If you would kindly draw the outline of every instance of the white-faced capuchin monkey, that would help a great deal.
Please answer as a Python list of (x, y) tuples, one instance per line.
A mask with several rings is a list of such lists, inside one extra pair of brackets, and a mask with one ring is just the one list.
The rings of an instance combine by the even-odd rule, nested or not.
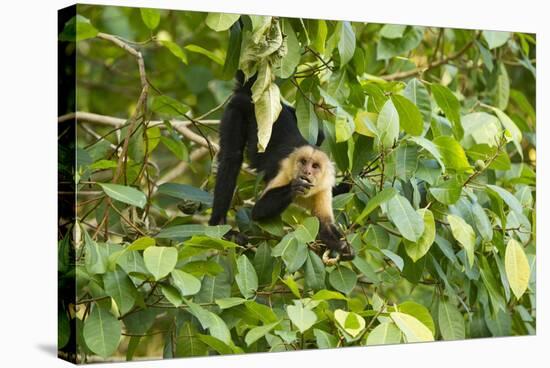
[[(238, 85), (224, 112), (220, 126), (220, 151), (218, 155), (218, 169), (215, 187), (213, 209), (209, 225), (226, 224), (226, 216), (229, 209), (239, 171), (246, 151), (251, 166), (264, 174), (264, 179), (267, 184), (266, 188), (252, 210), (252, 219), (256, 221), (270, 218), (279, 215), (293, 202), (309, 210), (320, 221), (319, 240), (326, 245), (328, 252), (325, 251), (324, 260), (350, 260), (354, 258), (353, 248), (349, 245), (335, 224), (332, 209), (332, 196), (349, 191), (349, 184), (341, 184), (335, 187), (335, 171), (332, 163), (326, 154), (317, 147), (309, 144), (303, 137), (298, 129), (295, 109), (283, 103), (282, 111), (273, 125), (272, 134), (265, 152), (260, 153), (257, 149), (257, 126), (251, 94), (251, 87), (254, 82), (254, 77), (245, 82), (243, 74), (237, 73)], [(324, 136), (320, 130), (317, 145), (322, 143)]]

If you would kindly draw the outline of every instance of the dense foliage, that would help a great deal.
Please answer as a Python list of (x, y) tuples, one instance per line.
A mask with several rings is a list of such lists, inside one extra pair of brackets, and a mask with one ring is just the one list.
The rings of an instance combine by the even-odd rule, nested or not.
[[(60, 305), (60, 348), (71, 339), (70, 321), (76, 322), (79, 361), (85, 361), (277, 351), (528, 334), (535, 334), (535, 59), (535, 36), (527, 34), (364, 23), (78, 5), (78, 16), (67, 23), (59, 39), (77, 41), (77, 168), (72, 174), (78, 186), (77, 219), (59, 241), (60, 276), (76, 277), (76, 305)], [(352, 191), (333, 198), (336, 220), (358, 255), (353, 261), (327, 266), (322, 262), (317, 219), (293, 206), (271, 222), (255, 223), (250, 220), (250, 208), (262, 189), (261, 178), (244, 166), (229, 216), (230, 225), (205, 226), (212, 202), (218, 119), (231, 92), (237, 67), (248, 76), (259, 73), (253, 88), (260, 148), (265, 147), (282, 100), (295, 106), (301, 132), (312, 143), (321, 128), (327, 137), (323, 146), (338, 168), (338, 180), (353, 183)], [(222, 237), (233, 227), (249, 238), (245, 247)], [(73, 250), (76, 265), (69, 260)]]

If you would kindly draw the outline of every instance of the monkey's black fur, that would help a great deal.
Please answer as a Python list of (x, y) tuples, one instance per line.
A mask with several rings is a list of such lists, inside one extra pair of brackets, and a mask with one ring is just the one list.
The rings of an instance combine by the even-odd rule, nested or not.
[[(281, 113), (273, 125), (271, 138), (264, 153), (258, 152), (257, 125), (252, 98), (251, 86), (255, 83), (255, 76), (244, 82), (244, 74), (240, 70), (237, 74), (237, 85), (232, 96), (225, 109), (220, 126), (220, 150), (218, 154), (218, 168), (215, 187), (213, 209), (209, 225), (226, 224), (226, 215), (229, 209), (235, 188), (238, 174), (242, 164), (245, 152), (250, 162), (251, 167), (264, 174), (264, 180), (267, 184), (277, 175), (279, 168), (279, 162), (291, 154), (295, 149), (310, 144), (300, 133), (294, 108), (283, 103)], [(293, 192), (291, 184), (272, 190), (267, 193), (257, 202), (252, 213), (253, 220), (265, 219), (281, 213), (291, 203)], [(336, 238), (341, 235), (333, 224), (329, 229), (321, 226), (322, 232), (328, 232), (324, 238)], [(341, 184), (333, 189), (333, 195), (349, 191), (349, 184)], [(325, 138), (321, 129), (318, 136), (317, 145), (321, 144)]]

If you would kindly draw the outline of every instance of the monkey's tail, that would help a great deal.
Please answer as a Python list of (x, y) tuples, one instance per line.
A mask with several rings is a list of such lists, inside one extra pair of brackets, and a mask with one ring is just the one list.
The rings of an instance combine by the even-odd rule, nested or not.
[(237, 70), (236, 77), (236, 81), (235, 92), (239, 92), (244, 93), (251, 95), (252, 93), (251, 89), (253, 84), (256, 80), (257, 76), (256, 74), (251, 77), (247, 80), (246, 81), (245, 76), (242, 70)]

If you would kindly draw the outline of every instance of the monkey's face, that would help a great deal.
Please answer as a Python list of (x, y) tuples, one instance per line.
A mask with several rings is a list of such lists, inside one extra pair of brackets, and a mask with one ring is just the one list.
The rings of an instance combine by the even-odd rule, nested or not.
[(294, 165), (293, 176), (311, 184), (312, 188), (306, 193), (305, 197), (312, 195), (324, 189), (331, 188), (334, 183), (334, 169), (328, 157), (324, 152), (309, 146), (301, 147), (294, 152)]

